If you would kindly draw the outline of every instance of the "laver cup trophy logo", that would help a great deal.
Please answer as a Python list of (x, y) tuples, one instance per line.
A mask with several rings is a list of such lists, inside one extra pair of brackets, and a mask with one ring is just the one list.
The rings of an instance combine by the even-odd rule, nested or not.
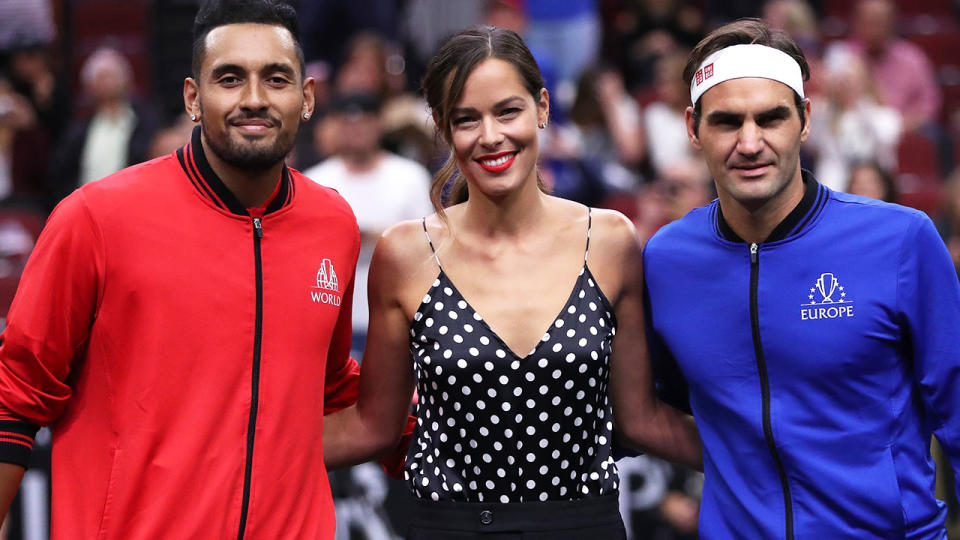
[(823, 273), (817, 281), (816, 286), (823, 298), (821, 303), (833, 303), (832, 296), (838, 285), (838, 281), (832, 273)]
[[(844, 287), (833, 273), (826, 272), (820, 275), (806, 295), (806, 302), (801, 304), (800, 318), (805, 321), (812, 320), (835, 319), (854, 316), (854, 302), (848, 296)], [(836, 294), (837, 299), (833, 299)]]

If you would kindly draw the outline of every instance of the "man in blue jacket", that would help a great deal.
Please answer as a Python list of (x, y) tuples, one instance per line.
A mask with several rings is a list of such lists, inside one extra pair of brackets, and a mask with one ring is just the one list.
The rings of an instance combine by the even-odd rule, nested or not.
[(799, 165), (799, 147), (809, 134), (810, 103), (802, 89), (809, 72), (801, 50), (784, 34), (772, 31), (759, 21), (741, 20), (714, 31), (694, 49), (685, 71), (693, 105), (686, 113), (689, 140), (702, 152), (716, 184), (719, 199), (660, 230), (646, 245), (645, 258), (649, 336), (664, 395), (689, 403), (704, 444), (705, 481), (700, 518), (702, 538), (829, 539), (896, 538), (944, 538), (945, 505), (934, 497), (935, 470), (930, 454), (931, 434), (936, 436), (956, 470), (960, 471), (960, 286), (946, 250), (931, 221), (919, 211), (828, 190)]

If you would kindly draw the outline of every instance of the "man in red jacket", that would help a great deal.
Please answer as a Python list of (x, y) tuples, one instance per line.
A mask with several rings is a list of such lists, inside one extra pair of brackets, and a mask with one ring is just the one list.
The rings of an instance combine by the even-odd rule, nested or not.
[(126, 169), (76, 190), (54, 210), (25, 270), (0, 343), (0, 508), (5, 513), (24, 471), (37, 426), (50, 424), (53, 434), (53, 536), (57, 538), (334, 538), (334, 516), (322, 445), (323, 411), (349, 404), (355, 391), (357, 365), (349, 358), (351, 298), (360, 237), (352, 211), (340, 196), (284, 166), (300, 122), (312, 115), (314, 80), (305, 78), (294, 10), (275, 0), (230, 1), (206, 2), (195, 20), (193, 75), (183, 84), (186, 111), (197, 123), (191, 142), (171, 155)]

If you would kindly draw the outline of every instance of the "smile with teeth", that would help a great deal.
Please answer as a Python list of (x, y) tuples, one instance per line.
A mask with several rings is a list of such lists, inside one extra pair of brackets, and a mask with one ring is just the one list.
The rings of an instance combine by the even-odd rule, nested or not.
[(492, 172), (501, 172), (509, 168), (517, 154), (517, 152), (504, 152), (504, 153), (488, 156), (484, 156), (477, 161), (483, 169)]

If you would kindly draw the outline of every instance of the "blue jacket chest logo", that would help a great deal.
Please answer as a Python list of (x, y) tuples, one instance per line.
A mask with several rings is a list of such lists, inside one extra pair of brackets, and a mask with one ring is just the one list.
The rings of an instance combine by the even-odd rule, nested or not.
[(854, 303), (837, 277), (832, 273), (823, 273), (814, 282), (807, 295), (806, 302), (801, 304), (800, 316), (802, 320), (834, 319), (854, 316)]

